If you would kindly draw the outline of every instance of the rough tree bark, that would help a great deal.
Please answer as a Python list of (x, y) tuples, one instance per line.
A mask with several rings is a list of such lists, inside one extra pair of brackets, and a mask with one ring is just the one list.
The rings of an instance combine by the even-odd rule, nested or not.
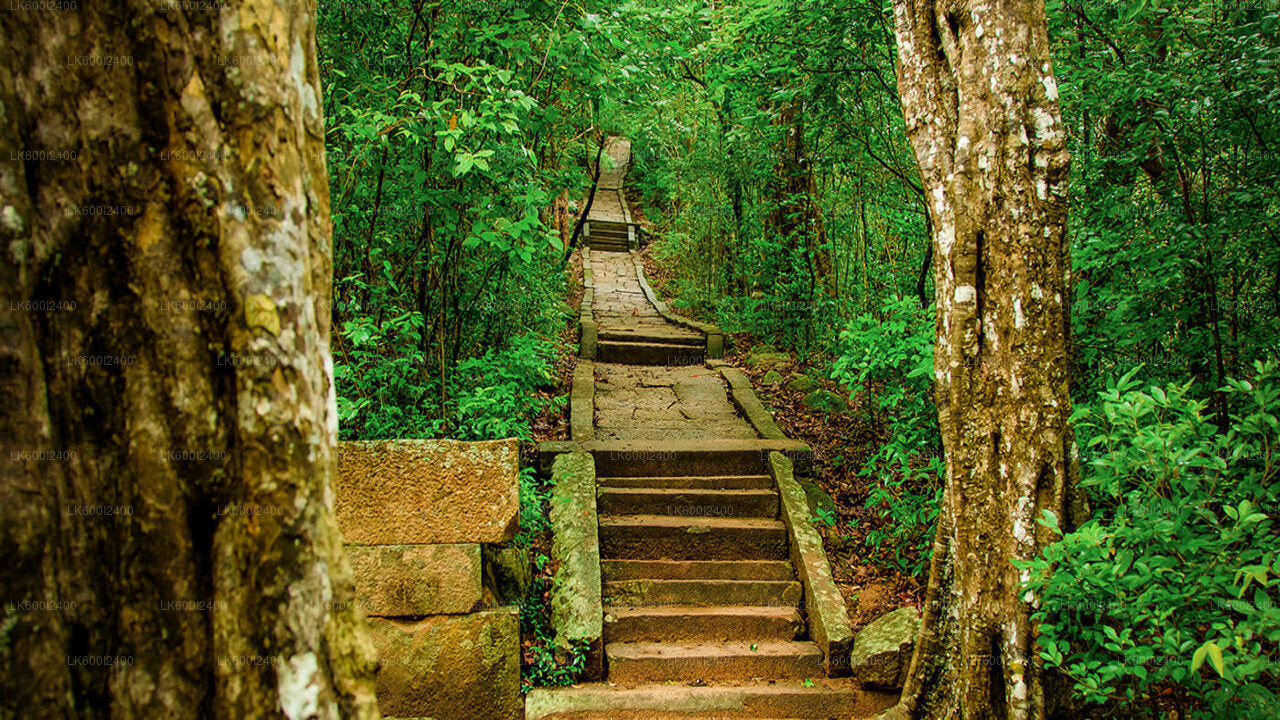
[(373, 647), (364, 633), (332, 509), (337, 421), (329, 342), (332, 249), (312, 0), (285, 4), (262, 0), (178, 3), (161, 0), (104, 0), (64, 10), (16, 8), (0, 14), (0, 284), (6, 293), (0, 305), (0, 546), (0, 718), (376, 718)]
[(1009, 561), (1032, 558), (1053, 537), (1036, 522), (1043, 511), (1053, 511), (1069, 526), (1076, 467), (1070, 412), (1068, 347), (1069, 257), (1065, 247), (1066, 193), (1069, 159), (1059, 112), (1043, 0), (897, 0), (895, 16), (899, 54), (898, 83), (909, 137), (922, 175), (932, 225), (937, 306), (935, 374), (947, 476), (922, 625), (903, 697), (892, 716), (920, 718), (1043, 718), (1053, 715), (1043, 668), (1034, 649), (1036, 629), (1029, 619), (1034, 600), (1019, 593), (1020, 574)]
[(801, 99), (795, 98), (786, 101), (780, 111), (778, 123), (786, 129), (779, 150), (777, 173), (777, 203), (769, 221), (793, 252), (802, 249), (806, 253), (809, 270), (814, 286), (833, 298), (836, 292), (833, 265), (826, 242), (825, 224), (816, 200), (816, 189), (812, 166), (805, 143), (804, 111)]

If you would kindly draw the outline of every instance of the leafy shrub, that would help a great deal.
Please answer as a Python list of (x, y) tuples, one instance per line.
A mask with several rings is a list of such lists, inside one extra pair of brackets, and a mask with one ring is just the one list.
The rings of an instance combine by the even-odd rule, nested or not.
[(933, 530), (940, 505), (944, 469), (936, 406), (933, 399), (933, 327), (931, 314), (912, 299), (894, 298), (885, 303), (879, 316), (871, 314), (855, 316), (840, 335), (839, 354), (833, 365), (832, 377), (845, 384), (874, 386), (879, 418), (884, 423), (888, 438), (866, 462), (859, 475), (872, 479), (865, 506), (870, 509), (881, 508), (889, 522), (870, 531), (865, 540), (878, 552), (886, 542), (894, 549), (893, 566), (904, 572), (921, 575), (929, 560)]
[(538, 335), (527, 334), (515, 338), (508, 348), (492, 351), (479, 358), (462, 361), (458, 366), (458, 376), (463, 390), (457, 395), (452, 436), (466, 440), (476, 440), (515, 437), (529, 440), (531, 420), (546, 408), (565, 404), (567, 397), (544, 397), (539, 390), (554, 383), (553, 365), (558, 351), (556, 344)]
[(545, 575), (537, 575), (529, 596), (520, 605), (521, 636), (526, 639), (522, 660), (522, 690), (526, 692), (533, 687), (571, 685), (579, 680), (586, 665), (588, 642), (582, 639), (571, 641), (569, 648), (558, 648), (555, 641), (555, 633), (550, 623), (549, 603), (544, 599), (550, 590), (552, 579)]
[(341, 435), (343, 439), (366, 440), (392, 437), (405, 438), (433, 437), (440, 431), (441, 421), (430, 410), (438, 393), (438, 385), (424, 372), (428, 359), (421, 347), (423, 320), (420, 313), (408, 312), (378, 324), (372, 316), (360, 315), (344, 323), (335, 333), (334, 370)]
[[(1280, 496), (1276, 444), (1280, 423), (1280, 381), (1275, 363), (1258, 367), (1257, 384), (1231, 380), (1228, 388), (1237, 409), (1230, 429), (1223, 434), (1203, 415), (1207, 404), (1190, 396), (1190, 384), (1140, 390), (1133, 370), (1100, 394), (1100, 406), (1078, 410), (1075, 423), (1091, 454), (1081, 477), (1100, 509), (1096, 517), (1047, 548), (1040, 559), (1021, 565), (1030, 574), (1025, 586), (1037, 599), (1041, 658), (1068, 673), (1081, 697), (1098, 704), (1113, 698), (1131, 707), (1146, 703), (1158, 685), (1178, 684), (1195, 705), (1184, 717), (1253, 718), (1280, 716), (1280, 704), (1274, 692), (1278, 678), (1277, 646), (1280, 641), (1280, 538), (1275, 523)], [(1047, 512), (1041, 523), (1058, 532), (1057, 519)]]

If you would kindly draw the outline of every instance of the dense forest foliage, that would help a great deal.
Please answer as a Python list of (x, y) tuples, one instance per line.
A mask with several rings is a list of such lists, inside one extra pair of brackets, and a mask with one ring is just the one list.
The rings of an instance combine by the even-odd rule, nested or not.
[[(733, 332), (740, 352), (757, 343), (788, 349), (876, 408), (879, 442), (866, 456), (867, 503), (893, 524), (898, 569), (919, 576), (925, 569), (941, 482), (941, 444), (933, 398), (933, 255), (925, 195), (906, 136), (896, 85), (892, 7), (863, 0), (584, 3), (460, 2), (445, 6), (409, 0), (392, 4), (321, 3), (319, 34), (335, 244), (334, 349), (343, 437), (530, 437), (530, 420), (557, 404), (553, 367), (564, 351), (573, 278), (566, 251), (602, 141), (611, 133), (632, 139), (631, 194), (645, 220), (648, 253), (667, 273), (673, 308)], [(1275, 449), (1280, 432), (1280, 156), (1280, 10), (1273, 2), (1049, 0), (1048, 6), (1060, 100), (1070, 144), (1071, 343), (1081, 471), (1094, 516), (1026, 568), (1027, 587), (1038, 595), (1042, 658), (1067, 676), (1093, 716), (1142, 716), (1174, 708), (1180, 717), (1262, 717), (1275, 708), (1280, 654), (1280, 487)]]

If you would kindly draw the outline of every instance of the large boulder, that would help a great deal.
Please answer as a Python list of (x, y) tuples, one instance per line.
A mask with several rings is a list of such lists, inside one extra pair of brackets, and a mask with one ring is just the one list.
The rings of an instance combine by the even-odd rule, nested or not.
[(744, 358), (745, 365), (754, 369), (774, 368), (791, 362), (793, 358), (788, 353), (776, 351), (771, 345), (755, 346)]
[(848, 403), (840, 396), (825, 389), (819, 388), (806, 395), (801, 402), (804, 406), (812, 410), (834, 414), (848, 412)]
[(807, 479), (797, 479), (807, 498), (811, 511), (815, 511), (820, 508), (834, 516), (836, 513), (836, 504), (833, 498), (815, 483)]
[(809, 393), (816, 389), (818, 385), (813, 379), (802, 373), (794, 373), (789, 376), (784, 387), (788, 390), (801, 393)]
[(909, 667), (920, 617), (918, 609), (913, 607), (904, 607), (889, 613), (869, 624), (857, 634), (851, 655), (851, 666), (853, 674), (863, 685), (880, 689), (895, 690), (903, 686)]

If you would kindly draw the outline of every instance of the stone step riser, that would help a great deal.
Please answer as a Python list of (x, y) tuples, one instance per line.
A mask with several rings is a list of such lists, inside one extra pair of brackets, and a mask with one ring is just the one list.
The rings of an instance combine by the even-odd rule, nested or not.
[(796, 576), (792, 567), (787, 561), (716, 561), (694, 560), (677, 561), (655, 560), (601, 560), (602, 575), (603, 581), (620, 581), (642, 579), (692, 580), (792, 580)]
[(778, 517), (779, 499), (775, 491), (767, 490), (712, 491), (604, 488), (599, 491), (597, 506), (600, 513), (611, 515), (644, 514), (684, 517), (748, 517), (769, 518)]
[(662, 608), (677, 605), (704, 606), (728, 605), (770, 607), (799, 607), (803, 592), (800, 583), (796, 581), (704, 580), (641, 580), (613, 581), (603, 583), (602, 592), (608, 605), (637, 608)]
[(528, 720), (608, 719), (613, 720), (652, 720), (717, 718), (723, 720), (734, 718), (815, 720), (873, 718), (897, 702), (897, 694), (870, 691), (844, 685), (838, 690), (825, 689), (820, 680), (817, 687), (804, 687), (798, 682), (740, 685), (733, 687), (691, 687), (686, 684), (672, 685), (643, 685), (633, 688), (598, 686), (582, 686), (570, 688), (535, 689), (529, 694), (526, 709)]
[(597, 465), (597, 476), (609, 478), (650, 477), (680, 478), (694, 476), (703, 478), (717, 476), (759, 476), (766, 472), (768, 450), (657, 450), (639, 450), (632, 452), (613, 451), (609, 450), (593, 452)]
[(643, 611), (612, 611), (606, 607), (604, 627), (605, 642), (709, 642), (773, 640), (778, 641), (791, 641), (802, 637), (805, 629), (803, 620), (797, 609), (769, 609), (766, 613), (754, 608), (752, 612), (733, 612), (713, 609), (701, 610), (694, 608), (678, 611), (659, 613), (647, 613)]
[(679, 367), (699, 365), (705, 363), (705, 345), (701, 348), (691, 348), (687, 349), (671, 345), (635, 342), (601, 341), (597, 347), (597, 362), (638, 365)]
[(609, 681), (614, 683), (675, 682), (686, 683), (696, 679), (706, 682), (720, 682), (753, 678), (768, 678), (774, 680), (799, 680), (824, 677), (821, 652), (814, 645), (808, 652), (799, 650), (792, 653), (778, 654), (768, 652), (718, 653), (715, 645), (700, 646), (696, 654), (641, 655), (626, 651), (628, 644), (606, 644), (609, 667)]
[(673, 489), (681, 489), (685, 488), (703, 490), (730, 489), (774, 489), (774, 484), (771, 478), (761, 475), (744, 475), (742, 476), (724, 476), (702, 477), (695, 476), (681, 477), (603, 477), (598, 480), (601, 487)]
[(613, 559), (649, 559), (784, 560), (788, 558), (787, 538), (783, 529), (737, 528), (719, 528), (702, 532), (677, 529), (648, 527), (614, 527), (604, 524), (602, 517), (600, 536), (602, 557)]
[(597, 338), (601, 341), (627, 343), (635, 343), (655, 345), (667, 345), (697, 348), (705, 348), (705, 339), (698, 337), (686, 337), (647, 335), (639, 335), (641, 334), (607, 331), (600, 331)]

